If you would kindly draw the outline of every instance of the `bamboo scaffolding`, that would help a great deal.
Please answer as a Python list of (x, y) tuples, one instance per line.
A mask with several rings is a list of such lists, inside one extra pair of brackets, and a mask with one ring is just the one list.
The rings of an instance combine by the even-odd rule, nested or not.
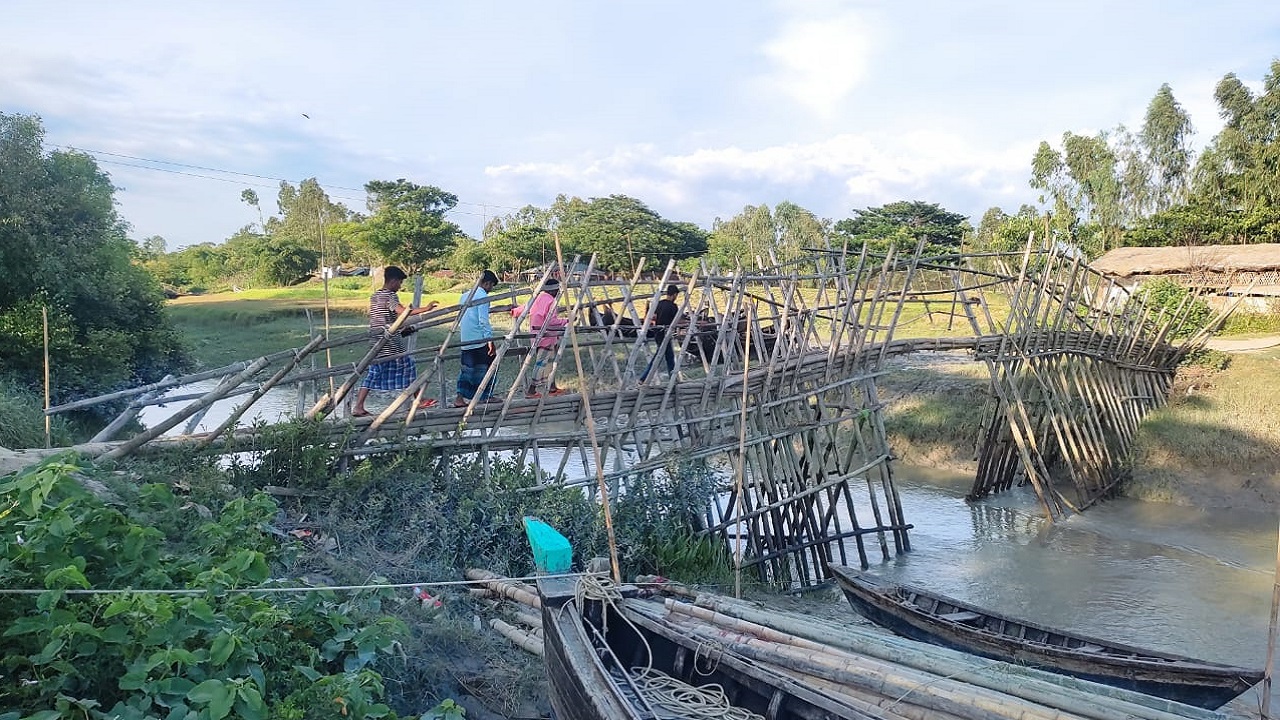
[[(492, 452), (535, 466), (543, 486), (578, 486), (603, 503), (677, 459), (696, 462), (726, 456), (742, 470), (727, 492), (728, 504), (708, 509), (707, 532), (742, 546), (741, 563), (779, 581), (807, 585), (823, 580), (826, 562), (908, 552), (910, 527), (898, 496), (877, 382), (889, 357), (912, 352), (965, 350), (989, 368), (991, 389), (977, 446), (978, 469), (969, 498), (1005, 491), (1021, 481), (1033, 487), (1048, 517), (1059, 518), (1095, 502), (1116, 484), (1144, 416), (1165, 401), (1176, 364), (1209, 336), (1186, 332), (1190, 304), (1160, 314), (1060, 249), (1031, 241), (1018, 253), (922, 257), (921, 250), (879, 253), (846, 244), (782, 262), (767, 250), (750, 269), (725, 273), (704, 262), (693, 273), (678, 274), (673, 260), (649, 276), (640, 264), (623, 280), (574, 277), (562, 299), (571, 319), (552, 366), (575, 374), (565, 395), (525, 399), (526, 379), (545, 328), (528, 330), (523, 313), (498, 337), (487, 383), (519, 365), (502, 403), (420, 409), (417, 402), (432, 383), (443, 382), (444, 362), (458, 357), (457, 326), (472, 300), (399, 321), (356, 362), (328, 368), (304, 368), (299, 361), (322, 350), (371, 342), (366, 332), (311, 342), (306, 347), (50, 408), (49, 415), (127, 398), (131, 409), (158, 403), (195, 402), (178, 413), (189, 419), (222, 398), (249, 395), (214, 431), (163, 437), (152, 431), (108, 449), (114, 458), (152, 448), (193, 447), (211, 453), (235, 452), (256, 430), (233, 425), (272, 389), (332, 380), (338, 387), (313, 400), (304, 415), (320, 421), (318, 438), (343, 460), (428, 447), (439, 454), (479, 454), (487, 475)], [(402, 326), (443, 331), (402, 356), (431, 360), (423, 373), (376, 418), (340, 418), (329, 412), (353, 387), (383, 341)], [(973, 334), (965, 337), (895, 338), (895, 331), (948, 305)], [(657, 342), (650, 338), (657, 298), (675, 282), (684, 289), (677, 320)], [(150, 395), (215, 377), (224, 378), (215, 391), (161, 398)], [(562, 260), (530, 286), (490, 295), (481, 304), (537, 293)], [(658, 371), (666, 348), (674, 352), (674, 370), (664, 379)], [(1008, 310), (994, 311), (988, 299), (995, 292), (1008, 302)], [(607, 325), (598, 310), (608, 303), (617, 310)], [(387, 422), (411, 398), (416, 401), (403, 418)]]

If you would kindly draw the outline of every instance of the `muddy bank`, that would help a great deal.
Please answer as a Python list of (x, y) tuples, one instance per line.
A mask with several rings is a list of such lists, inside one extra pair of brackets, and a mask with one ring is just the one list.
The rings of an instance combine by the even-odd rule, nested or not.
[[(1118, 490), (1120, 495), (1142, 500), (1205, 508), (1237, 508), (1254, 510), (1280, 505), (1280, 385), (1280, 354), (1273, 352), (1236, 355), (1225, 371), (1192, 366), (1179, 372), (1169, 406), (1151, 414), (1140, 429), (1129, 474)], [(903, 464), (949, 470), (971, 476), (976, 472), (976, 445), (990, 385), (986, 367), (959, 353), (920, 353), (893, 359), (892, 372), (878, 384), (885, 406), (885, 423), (893, 453)]]

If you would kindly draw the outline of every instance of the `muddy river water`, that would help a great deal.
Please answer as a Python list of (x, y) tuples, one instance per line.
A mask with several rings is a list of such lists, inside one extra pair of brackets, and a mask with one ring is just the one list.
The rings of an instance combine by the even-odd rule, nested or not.
[[(912, 551), (871, 568), (872, 573), (922, 586), (1012, 615), (1113, 640), (1234, 664), (1259, 666), (1264, 662), (1276, 546), (1276, 514), (1271, 511), (1205, 510), (1122, 499), (1107, 501), (1056, 525), (1045, 520), (1033, 494), (1022, 488), (972, 505), (963, 500), (971, 478), (963, 474), (906, 466), (894, 467), (906, 519), (916, 527), (910, 532)], [(292, 391), (274, 392), (254, 406), (258, 417), (271, 422), (293, 413), (297, 399)], [(244, 398), (232, 398), (215, 405), (201, 423), (201, 430), (214, 427)], [(141, 420), (154, 423), (173, 411), (173, 406), (147, 409)], [(204, 386), (184, 388), (181, 393), (198, 392)]]

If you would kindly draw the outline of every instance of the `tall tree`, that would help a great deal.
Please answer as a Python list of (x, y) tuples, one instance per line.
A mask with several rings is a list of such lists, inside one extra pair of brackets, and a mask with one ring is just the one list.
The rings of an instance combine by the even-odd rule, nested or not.
[(326, 230), (329, 226), (346, 221), (351, 218), (351, 211), (342, 204), (333, 202), (315, 178), (310, 178), (302, 181), (296, 188), (288, 182), (281, 182), (277, 200), (280, 216), (267, 218), (264, 233), (312, 250), (327, 263), (334, 264), (348, 259), (349, 249), (330, 245)]
[(1275, 60), (1264, 80), (1262, 93), (1256, 96), (1233, 74), (1229, 74), (1216, 86), (1215, 95), (1225, 125), (1202, 155), (1196, 167), (1194, 191), (1200, 200), (1217, 206), (1221, 212), (1266, 213), (1280, 205), (1280, 60)]
[(708, 258), (723, 268), (732, 268), (739, 265), (748, 268), (755, 267), (757, 260), (768, 264), (771, 251), (780, 263), (797, 258), (808, 248), (823, 247), (829, 230), (829, 222), (821, 219), (806, 209), (789, 201), (782, 201), (771, 212), (767, 205), (746, 206), (741, 213), (728, 220), (716, 219), (708, 243)]
[(834, 227), (835, 232), (857, 242), (870, 242), (875, 249), (882, 251), (897, 245), (899, 251), (913, 252), (916, 244), (922, 237), (925, 241), (927, 254), (935, 255), (959, 251), (965, 237), (972, 229), (966, 216), (943, 209), (939, 204), (920, 201), (900, 201), (882, 206), (853, 211), (854, 217), (837, 221)]
[(1189, 188), (1192, 153), (1189, 143), (1193, 130), (1189, 115), (1174, 96), (1171, 87), (1166, 83), (1161, 86), (1149, 104), (1139, 137), (1146, 150), (1146, 159), (1151, 171), (1152, 194), (1153, 198), (1152, 208), (1156, 213), (1185, 202)]
[(258, 213), (260, 222), (259, 227), (262, 232), (265, 232), (266, 226), (264, 217), (262, 211), (259, 197), (257, 192), (252, 189), (246, 189), (241, 192), (241, 201), (253, 207)]
[(622, 195), (612, 195), (608, 197), (587, 199), (559, 197), (551, 209), (564, 251), (597, 255), (597, 266), (607, 271), (625, 271), (633, 269), (643, 257), (649, 269), (660, 267), (670, 259), (680, 259), (701, 255), (707, 251), (707, 233), (691, 223), (678, 223), (665, 219), (639, 200)]
[(457, 196), (433, 186), (422, 186), (404, 179), (393, 181), (370, 181), (364, 186), (368, 196), (367, 206), (372, 215), (365, 221), (364, 241), (383, 261), (400, 265), (411, 274), (420, 272), (433, 260), (446, 256), (453, 250), (460, 228), (443, 216), (457, 206)]

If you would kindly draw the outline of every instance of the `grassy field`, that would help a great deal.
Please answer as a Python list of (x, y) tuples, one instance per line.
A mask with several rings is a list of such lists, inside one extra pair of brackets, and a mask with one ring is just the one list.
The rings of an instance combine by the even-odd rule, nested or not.
[[(317, 283), (293, 288), (260, 290), (181, 297), (168, 303), (170, 314), (187, 339), (193, 355), (203, 368), (211, 368), (307, 344), (312, 331), (322, 333), (324, 326), (324, 291)], [(368, 327), (367, 310), (370, 291), (330, 288), (329, 336), (334, 337), (363, 331)], [(335, 364), (357, 359), (367, 348), (357, 345), (334, 350), (333, 357)], [(456, 302), (457, 293), (424, 294), (424, 301)], [(408, 301), (409, 293), (401, 293), (401, 298)]]

